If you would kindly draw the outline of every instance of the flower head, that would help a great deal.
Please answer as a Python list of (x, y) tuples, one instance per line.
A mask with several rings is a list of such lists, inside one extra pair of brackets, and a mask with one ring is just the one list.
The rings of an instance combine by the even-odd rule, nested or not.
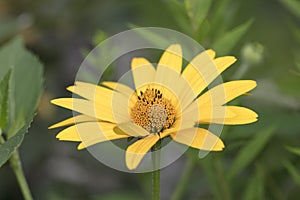
[(224, 145), (220, 138), (204, 128), (200, 128), (199, 124), (223, 124), (227, 125), (252, 123), (257, 120), (257, 114), (251, 110), (243, 107), (224, 105), (229, 101), (252, 90), (256, 85), (256, 81), (248, 80), (240, 80), (223, 83), (203, 92), (213, 80), (217, 78), (221, 73), (236, 61), (235, 57), (229, 56), (215, 58), (214, 50), (207, 50), (197, 55), (182, 71), (182, 51), (180, 45), (175, 44), (168, 47), (162, 55), (156, 68), (145, 58), (133, 58), (131, 65), (135, 87), (135, 91), (124, 84), (115, 82), (102, 82), (100, 86), (84, 82), (75, 82), (75, 85), (66, 89), (84, 98), (63, 98), (52, 100), (53, 104), (75, 111), (80, 114), (51, 126), (50, 128), (69, 126), (60, 132), (56, 137), (62, 140), (80, 142), (78, 149), (82, 149), (100, 142), (117, 139), (134, 137), (138, 139), (126, 148), (126, 164), (129, 169), (136, 169), (145, 155), (157, 142), (166, 137), (170, 137), (175, 141), (198, 149), (210, 151), (219, 151), (223, 149)]

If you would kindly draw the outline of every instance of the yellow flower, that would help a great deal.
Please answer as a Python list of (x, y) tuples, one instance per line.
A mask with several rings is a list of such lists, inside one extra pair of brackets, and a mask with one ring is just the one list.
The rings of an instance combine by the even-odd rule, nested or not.
[(223, 124), (227, 125), (252, 123), (257, 120), (257, 114), (251, 110), (243, 107), (224, 105), (228, 102), (241, 95), (245, 94), (256, 86), (256, 82), (251, 80), (240, 80), (223, 83), (207, 91), (203, 92), (211, 82), (217, 78), (221, 73), (236, 61), (235, 57), (229, 56), (215, 58), (214, 50), (207, 50), (199, 54), (182, 70), (182, 50), (180, 45), (175, 44), (168, 47), (161, 57), (156, 68), (146, 58), (133, 58), (131, 63), (132, 73), (136, 90), (132, 89), (124, 84), (113, 82), (102, 82), (100, 86), (84, 82), (75, 82), (75, 85), (66, 89), (84, 98), (63, 98), (52, 100), (53, 104), (72, 110), (80, 114), (49, 127), (54, 128), (68, 126), (57, 135), (58, 140), (81, 142), (77, 149), (82, 149), (100, 142), (131, 137), (138, 137), (137, 141), (127, 147), (126, 154), (126, 164), (129, 169), (135, 169), (145, 155), (160, 139), (169, 136), (175, 141), (198, 149), (210, 151), (221, 151), (224, 147), (223, 142), (215, 135), (205, 128), (200, 128), (199, 124)]

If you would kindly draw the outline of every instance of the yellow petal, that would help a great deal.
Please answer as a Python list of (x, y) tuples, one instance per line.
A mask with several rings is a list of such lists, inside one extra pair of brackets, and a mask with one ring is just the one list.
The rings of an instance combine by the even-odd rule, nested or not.
[(208, 151), (219, 151), (223, 149), (224, 145), (221, 139), (220, 139), (215, 135), (207, 130), (202, 128), (191, 128), (172, 133), (171, 132), (171, 136), (175, 141), (189, 146), (195, 148)]
[(116, 124), (118, 125), (114, 128), (115, 132), (116, 130), (120, 130), (131, 136), (136, 137), (145, 136), (149, 135), (149, 132), (148, 132), (143, 128), (141, 126), (137, 125), (136, 124), (131, 122), (127, 122), (127, 123)]
[(181, 73), (182, 63), (182, 50), (180, 45), (178, 44), (174, 44), (176, 45), (171, 45), (165, 50), (158, 63), (158, 67), (157, 71), (159, 72), (160, 70), (160, 66), (163, 66), (171, 68), (179, 74)]
[(102, 85), (104, 85), (112, 89), (116, 90), (125, 95), (129, 99), (128, 104), (128, 113), (130, 113), (130, 109), (134, 106), (138, 99), (137, 96), (136, 92), (126, 85), (122, 84), (123, 83), (113, 82), (102, 82)]
[(199, 122), (201, 124), (224, 124), (229, 125), (240, 124), (244, 124), (251, 123), (257, 121), (257, 119), (258, 115), (253, 111), (247, 108), (235, 106), (222, 106), (220, 107), (214, 107), (213, 110), (209, 109), (207, 109), (201, 112)]
[[(249, 109), (244, 107), (234, 106), (226, 106), (227, 109), (231, 112), (235, 114), (235, 116), (231, 118), (225, 118), (224, 124), (231, 125), (245, 124), (252, 123), (256, 121), (257, 121), (258, 115), (253, 111)], [(217, 123), (217, 120), (216, 122), (213, 123)]]
[(156, 134), (151, 134), (144, 138), (137, 141), (128, 147), (126, 151), (126, 164), (128, 168), (128, 169), (132, 170), (136, 168), (140, 163), (142, 159), (155, 143), (160, 139), (158, 135)]
[(132, 71), (135, 87), (138, 94), (139, 94), (139, 89), (144, 86), (146, 86), (150, 84), (154, 81), (155, 74), (155, 70), (153, 66), (147, 59), (143, 58), (133, 58), (131, 64)]
[[(98, 117), (102, 120), (107, 121), (118, 123), (125, 122), (129, 121), (130, 117), (129, 116), (129, 110), (128, 108), (133, 106), (136, 101), (134, 97), (136, 95), (127, 95), (111, 89), (92, 84), (83, 82), (75, 82), (75, 86), (71, 86), (66, 89), (85, 98), (93, 102), (92, 106), (93, 105), (96, 110), (91, 112)], [(120, 87), (124, 88), (124, 85), (120, 85)]]
[[(181, 85), (179, 83), (180, 75), (182, 64), (182, 51), (180, 45), (170, 45), (165, 51), (161, 57), (157, 66), (157, 68), (155, 76), (155, 81), (156, 86), (155, 88), (161, 91), (164, 97), (172, 101), (173, 101), (174, 98), (178, 99), (178, 89), (177, 85)], [(167, 94), (171, 91), (171, 93)]]
[(108, 89), (94, 84), (83, 82), (78, 82), (80, 81), (74, 83), (76, 85), (67, 87), (67, 90), (80, 96), (90, 100), (94, 99), (96, 95), (102, 95), (100, 94), (108, 95), (112, 91)]
[(208, 56), (212, 59), (214, 59), (216, 54), (214, 50), (210, 49), (206, 50), (205, 49), (205, 53), (209, 55)]
[(219, 106), (223, 105), (228, 102), (241, 95), (242, 95), (256, 87), (256, 82), (251, 80), (239, 80), (237, 81), (233, 81), (224, 83), (217, 86), (211, 89), (204, 94), (200, 96), (197, 100), (199, 106), (199, 110), (206, 107)]
[(55, 124), (49, 127), (48, 128), (48, 129), (52, 129), (65, 126), (72, 125), (73, 125), (77, 123), (87, 122), (98, 121), (96, 118), (94, 118), (84, 115), (79, 115), (72, 117)]
[[(111, 86), (113, 85), (117, 90), (117, 91), (93, 84), (84, 82), (80, 82), (76, 81), (74, 86), (70, 86), (66, 88), (73, 93), (77, 94), (82, 97), (86, 98), (86, 99), (95, 101), (102, 96), (109, 97), (114, 95), (116, 99), (117, 98), (122, 98), (123, 101), (127, 101), (129, 98), (134, 92), (132, 89), (125, 85), (120, 83), (108, 82), (106, 82), (106, 84)], [(123, 92), (118, 92), (121, 90)]]
[(196, 101), (192, 104), (185, 110), (184, 111), (180, 117), (182, 120), (182, 128), (180, 129), (185, 129), (193, 126), (196, 124), (204, 124), (213, 123), (224, 124), (220, 122), (225, 122), (225, 119), (232, 118), (236, 116), (236, 114), (235, 113), (224, 106), (208, 106), (206, 107), (202, 106), (201, 109), (196, 107)]
[(101, 84), (110, 88), (114, 90), (116, 90), (128, 96), (131, 96), (134, 92), (134, 90), (128, 86), (124, 84), (117, 82), (116, 82), (104, 81), (106, 82), (102, 82)]
[(182, 77), (189, 82), (190, 88), (191, 86), (194, 92), (194, 93), (198, 95), (200, 93), (218, 76), (226, 69), (237, 60), (234, 57), (230, 56), (223, 57), (217, 58), (213, 60), (211, 56), (214, 55), (209, 51), (205, 51), (194, 58), (185, 69), (182, 74)]
[(106, 99), (104, 95), (103, 98), (100, 99), (95, 102), (90, 101), (82, 99), (70, 98), (65, 98), (55, 99), (51, 101), (51, 103), (80, 113), (85, 115), (99, 119), (104, 121), (117, 122), (127, 122), (129, 119), (128, 109), (125, 101), (125, 105), (121, 102), (118, 104), (110, 99)]
[(85, 122), (87, 123), (82, 123), (71, 126), (63, 130), (56, 136), (59, 140), (72, 141), (82, 142), (85, 146), (89, 146), (93, 144), (105, 141), (117, 139), (130, 137), (129, 135), (117, 133), (114, 132), (113, 129), (115, 126), (115, 124), (106, 122)]

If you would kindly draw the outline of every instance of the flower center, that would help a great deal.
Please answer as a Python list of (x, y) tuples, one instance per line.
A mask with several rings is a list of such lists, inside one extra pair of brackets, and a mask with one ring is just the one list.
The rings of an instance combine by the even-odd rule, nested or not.
[(153, 88), (151, 89), (147, 88), (144, 92), (140, 92), (140, 95), (138, 96), (138, 100), (135, 104), (131, 110), (131, 118), (135, 124), (141, 126), (149, 132), (152, 133), (156, 133), (160, 132), (164, 129), (168, 128), (174, 123), (175, 117), (175, 108), (168, 99), (164, 98), (162, 93), (158, 90)]

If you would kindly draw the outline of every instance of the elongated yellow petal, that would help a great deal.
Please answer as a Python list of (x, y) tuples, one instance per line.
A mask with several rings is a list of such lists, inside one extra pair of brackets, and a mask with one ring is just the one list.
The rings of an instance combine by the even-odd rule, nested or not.
[(115, 130), (119, 130), (119, 129), (126, 133), (127, 134), (134, 137), (146, 136), (149, 135), (149, 132), (148, 132), (143, 128), (141, 126), (135, 125), (137, 124), (130, 122), (125, 123), (117, 124), (117, 126), (113, 129)]
[(78, 115), (73, 117), (72, 117), (57, 123), (49, 127), (48, 128), (48, 129), (52, 129), (65, 126), (72, 125), (77, 124), (75, 123), (89, 122), (98, 121), (98, 119), (84, 115)]
[[(258, 115), (254, 111), (244, 107), (234, 106), (226, 106), (227, 109), (231, 112), (235, 114), (236, 115), (232, 118), (225, 118), (225, 120), (224, 124), (228, 125), (232, 125), (245, 124), (252, 123), (258, 120)], [(218, 122), (213, 122), (216, 123)]]
[(182, 130), (175, 133), (171, 133), (171, 136), (175, 141), (189, 146), (195, 148), (208, 151), (221, 151), (224, 147), (224, 145), (222, 141), (217, 136), (205, 129), (201, 128), (192, 128), (188, 129)]
[(204, 107), (209, 106), (221, 106), (237, 97), (246, 93), (256, 87), (256, 82), (251, 80), (239, 80), (237, 81), (233, 81), (224, 83), (217, 86), (211, 89), (204, 94), (200, 96), (197, 100), (200, 110)]
[(182, 74), (182, 77), (188, 81), (193, 90), (195, 94), (199, 94), (200, 93), (218, 76), (226, 69), (236, 61), (236, 58), (229, 56), (217, 58), (213, 60), (211, 56), (213, 55), (210, 51), (206, 51), (196, 56), (185, 69)]
[(104, 82), (101, 83), (101, 84), (110, 88), (114, 90), (116, 90), (128, 96), (131, 96), (134, 92), (134, 90), (128, 86), (124, 84), (117, 82), (104, 81)]
[(123, 83), (113, 82), (102, 82), (102, 84), (112, 89), (116, 90), (125, 95), (129, 99), (128, 106), (128, 113), (130, 113), (130, 109), (134, 106), (138, 99), (137, 96), (136, 92), (132, 89), (126, 85), (122, 84)]
[[(113, 122), (120, 122), (129, 121), (129, 112), (128, 107), (134, 103), (134, 98), (129, 95), (124, 94), (117, 91), (113, 90), (100, 86), (88, 83), (80, 82), (75, 82), (75, 86), (71, 86), (66, 89), (81, 96), (93, 102), (97, 110), (97, 114), (101, 117), (104, 114), (106, 118), (101, 120)], [(123, 88), (126, 86), (120, 86)]]
[(130, 169), (131, 170), (137, 168), (142, 159), (155, 143), (160, 139), (158, 135), (156, 134), (152, 134), (150, 135), (137, 141), (128, 147), (126, 151), (126, 164), (129, 170)]
[(75, 84), (76, 85), (67, 87), (67, 90), (80, 96), (90, 100), (94, 99), (96, 95), (101, 95), (99, 94), (107, 95), (112, 92), (108, 89), (94, 84), (83, 82), (75, 82)]
[(176, 44), (175, 45), (171, 45), (165, 50), (158, 63), (157, 73), (158, 72), (159, 74), (160, 70), (160, 66), (163, 66), (171, 68), (179, 74), (181, 73), (182, 63), (182, 50), (180, 45)]
[(143, 58), (133, 58), (131, 63), (131, 67), (134, 81), (135, 87), (138, 94), (139, 94), (140, 88), (144, 86), (146, 86), (150, 84), (154, 81), (155, 74), (155, 70), (153, 66), (147, 59)]
[[(180, 82), (180, 74), (182, 66), (182, 51), (180, 45), (170, 45), (165, 51), (161, 57), (157, 66), (157, 68), (155, 76), (155, 80), (156, 88), (161, 91), (165, 98), (169, 99), (169, 100), (173, 101), (172, 99), (176, 98), (177, 99), (179, 98), (178, 93), (178, 86), (180, 85), (179, 80)], [(170, 90), (171, 92), (170, 96), (167, 95)]]
[[(202, 124), (213, 123), (224, 124), (220, 122), (225, 122), (226, 120), (227, 119), (232, 118), (236, 116), (236, 114), (225, 106), (208, 106), (206, 107), (202, 106), (201, 109), (195, 107), (198, 105), (194, 104), (197, 102), (195, 102), (189, 106), (182, 114), (181, 116), (183, 123), (183, 128), (187, 128), (199, 123)], [(189, 122), (184, 122), (187, 120)]]
[(223, 124), (227, 125), (244, 124), (251, 123), (257, 121), (257, 119), (258, 115), (253, 111), (247, 108), (235, 106), (223, 106), (221, 107), (214, 107), (212, 111), (208, 109), (203, 112), (200, 115), (199, 123), (202, 124), (209, 124), (207, 123), (214, 124)]
[(71, 126), (63, 130), (56, 136), (59, 140), (69, 141), (84, 142), (82, 143), (86, 145), (84, 146), (89, 146), (90, 143), (93, 142), (97, 141), (97, 143), (105, 141), (117, 139), (130, 137), (130, 136), (120, 132), (116, 133), (113, 131), (113, 127), (115, 127), (115, 124), (106, 122), (84, 122), (86, 123), (82, 123)]
[(70, 98), (61, 98), (59, 99), (55, 99), (51, 101), (51, 103), (83, 114), (92, 117), (96, 118), (100, 120), (114, 122), (127, 122), (129, 119), (128, 115), (127, 103), (125, 106), (120, 101), (120, 104), (114, 104), (114, 107), (112, 106), (113, 102), (111, 102), (107, 99), (103, 98), (102, 100), (94, 102), (82, 99)]

